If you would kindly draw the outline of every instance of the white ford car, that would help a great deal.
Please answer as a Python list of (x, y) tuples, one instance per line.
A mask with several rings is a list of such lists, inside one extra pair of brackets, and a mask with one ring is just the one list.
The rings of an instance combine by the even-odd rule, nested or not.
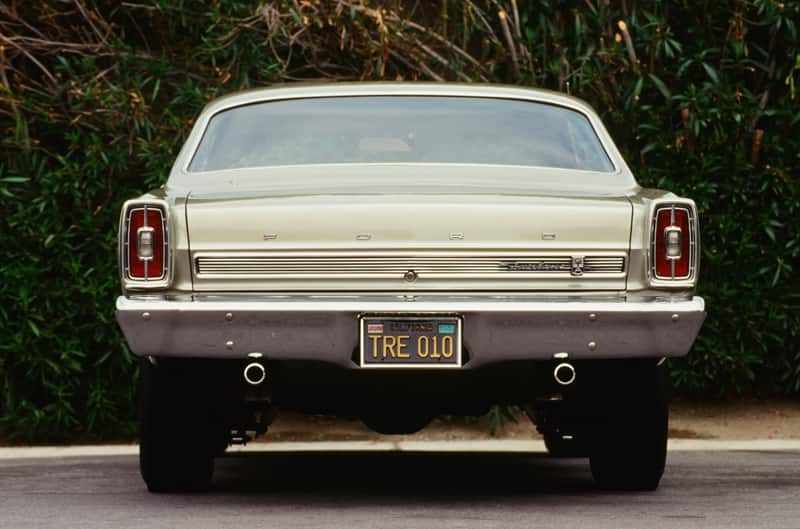
[(266, 430), (279, 409), (357, 417), (372, 429), (386, 434), (416, 432), (439, 414), (480, 415), (494, 405), (524, 405), (553, 454), (587, 456), (600, 487), (640, 490), (657, 488), (665, 466), (668, 412), (659, 367), (665, 358), (687, 355), (705, 318), (704, 300), (694, 295), (700, 260), (697, 210), (693, 201), (662, 190), (640, 188), (593, 109), (577, 99), (546, 91), (494, 86), (443, 84), (336, 84), (255, 90), (219, 99), (206, 106), (177, 158), (166, 185), (125, 203), (121, 213), (119, 241), (122, 294), (116, 301), (117, 318), (132, 352), (142, 358), (141, 473), (151, 491), (195, 489), (211, 482), (214, 459), (231, 443), (241, 443)]

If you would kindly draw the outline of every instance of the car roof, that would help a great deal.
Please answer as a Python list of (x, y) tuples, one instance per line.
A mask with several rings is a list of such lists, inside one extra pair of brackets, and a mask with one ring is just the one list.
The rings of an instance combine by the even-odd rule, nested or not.
[(429, 96), (474, 97), (517, 99), (542, 102), (567, 107), (590, 114), (594, 114), (592, 107), (581, 99), (562, 93), (544, 89), (497, 84), (467, 83), (433, 83), (395, 81), (391, 82), (306, 83), (302, 82), (276, 85), (237, 92), (213, 100), (204, 109), (203, 114), (213, 114), (229, 108), (266, 101), (285, 99), (331, 97), (376, 96)]

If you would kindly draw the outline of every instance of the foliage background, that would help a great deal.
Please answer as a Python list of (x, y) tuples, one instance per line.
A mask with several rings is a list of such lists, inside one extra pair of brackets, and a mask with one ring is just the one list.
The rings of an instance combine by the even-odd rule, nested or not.
[(800, 389), (800, 282), (795, 271), (800, 250), (800, 108), (799, 2), (763, 0), (592, 0), (578, 1), (446, 0), (426, 1), (288, 0), (260, 3), (232, 0), (3, 0), (0, 6), (0, 250), (0, 428), (6, 438), (37, 440), (129, 434), (135, 412), (136, 363), (127, 350), (113, 318), (113, 302), (118, 292), (115, 235), (120, 202), (164, 182), (173, 159), (202, 106), (214, 97), (240, 89), (298, 80), (447, 80), (501, 82), (569, 91), (595, 105), (643, 185), (667, 188), (697, 200), (701, 213), (703, 248), (701, 293), (708, 300), (709, 318), (690, 357), (671, 364), (677, 390), (709, 396), (748, 394), (797, 394)]

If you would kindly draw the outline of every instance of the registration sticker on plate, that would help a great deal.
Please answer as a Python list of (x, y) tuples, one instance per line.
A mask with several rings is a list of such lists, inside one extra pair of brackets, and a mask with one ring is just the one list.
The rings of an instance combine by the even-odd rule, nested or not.
[(366, 368), (461, 368), (462, 356), (462, 322), (459, 316), (431, 316), (427, 315), (413, 316), (382, 316), (377, 315), (360, 317), (360, 366)]

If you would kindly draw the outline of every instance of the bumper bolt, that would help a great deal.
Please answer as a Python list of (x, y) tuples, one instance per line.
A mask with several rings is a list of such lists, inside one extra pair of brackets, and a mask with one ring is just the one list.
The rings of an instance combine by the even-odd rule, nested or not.
[(593, 341), (591, 341), (587, 344), (587, 348), (591, 351), (595, 351), (597, 347), (597, 343)]

